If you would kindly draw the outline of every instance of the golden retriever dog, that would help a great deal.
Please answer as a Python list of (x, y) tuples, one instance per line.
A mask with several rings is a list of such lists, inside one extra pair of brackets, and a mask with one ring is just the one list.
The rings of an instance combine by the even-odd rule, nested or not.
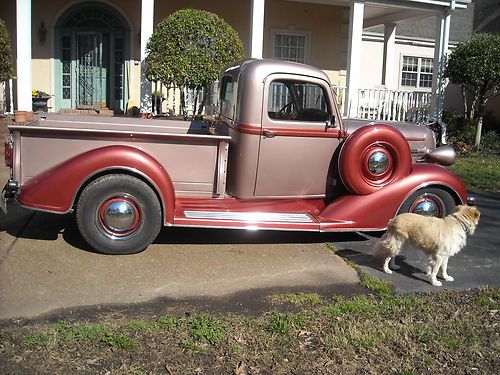
[(406, 243), (420, 249), (429, 256), (429, 263), (427, 273), (433, 286), (442, 286), (441, 282), (437, 280), (437, 273), (441, 268), (444, 280), (449, 281), (455, 280), (447, 272), (448, 259), (459, 252), (466, 244), (467, 236), (473, 234), (479, 221), (480, 213), (478, 209), (470, 206), (459, 205), (454, 213), (443, 218), (429, 217), (411, 213), (400, 214), (389, 222), (387, 231), (376, 244), (373, 250), (373, 255), (384, 258), (383, 270), (388, 274), (392, 273), (389, 267), (389, 261), (399, 253)]

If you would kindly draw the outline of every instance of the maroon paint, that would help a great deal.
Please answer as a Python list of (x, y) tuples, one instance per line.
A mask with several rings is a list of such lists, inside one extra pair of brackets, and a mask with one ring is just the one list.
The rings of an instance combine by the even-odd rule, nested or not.
[[(266, 126), (265, 129), (275, 132), (275, 136), (302, 137), (327, 138), (340, 138), (345, 136), (345, 132), (342, 130), (337, 128), (333, 129), (325, 129), (317, 128), (319, 129), (294, 127), (292, 122), (289, 127), (272, 127)], [(233, 128), (241, 133), (255, 135), (263, 135), (263, 131), (260, 125), (255, 125), (243, 123), (239, 123)]]
[(351, 195), (340, 197), (319, 214), (318, 218), (321, 223), (321, 230), (353, 229), (376, 230), (385, 229), (389, 220), (395, 216), (400, 206), (417, 188), (429, 186), (446, 186), (457, 192), (463, 205), (467, 200), (467, 193), (460, 179), (446, 168), (432, 164), (414, 164), (410, 175), (391, 184), (370, 195)]
[(96, 172), (114, 169), (131, 169), (139, 171), (157, 187), (165, 210), (165, 224), (173, 224), (173, 210), (175, 199), (173, 184), (167, 172), (157, 161), (147, 154), (136, 148), (124, 146), (109, 146), (89, 151), (77, 156), (31, 179), (23, 185), (17, 199), (23, 205), (31, 208), (61, 213), (69, 211), (73, 204), (77, 191), (84, 182)]
[[(374, 124), (376, 125), (362, 127), (354, 132), (345, 142), (342, 148), (339, 158), (339, 172), (343, 182), (354, 193), (363, 195), (370, 194), (408, 175), (411, 171), (412, 159), (410, 148), (405, 138), (399, 131), (388, 125), (382, 124)], [(377, 174), (372, 173), (367, 167), (367, 162), (369, 157), (373, 152), (377, 151), (381, 146), (389, 156), (390, 164), (389, 169), (387, 173)]]

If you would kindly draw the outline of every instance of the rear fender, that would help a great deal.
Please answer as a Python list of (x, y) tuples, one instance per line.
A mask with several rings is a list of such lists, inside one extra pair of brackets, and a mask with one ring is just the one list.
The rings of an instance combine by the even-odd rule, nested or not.
[(321, 230), (325, 231), (332, 230), (382, 230), (386, 229), (388, 221), (395, 216), (403, 203), (414, 191), (426, 187), (434, 187), (441, 188), (451, 193), (457, 204), (467, 204), (467, 192), (461, 180), (454, 174), (442, 166), (431, 164), (414, 164), (409, 175), (369, 195), (348, 195), (338, 198), (324, 209), (319, 215)]
[(65, 213), (71, 211), (80, 188), (95, 176), (105, 174), (107, 170), (113, 173), (120, 170), (141, 176), (153, 186), (160, 198), (163, 209), (165, 224), (173, 224), (173, 215), (175, 204), (175, 195), (172, 182), (166, 170), (151, 156), (136, 148), (125, 146), (110, 146), (92, 150), (76, 156), (34, 177), (21, 187), (17, 199), (20, 204), (27, 207), (39, 210), (57, 213)]

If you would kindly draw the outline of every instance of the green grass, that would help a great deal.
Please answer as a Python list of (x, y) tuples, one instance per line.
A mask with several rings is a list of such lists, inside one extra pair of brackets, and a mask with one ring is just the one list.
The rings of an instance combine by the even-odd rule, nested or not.
[(210, 315), (192, 315), (181, 320), (181, 324), (187, 326), (193, 339), (197, 341), (206, 342), (217, 347), (224, 337), (229, 328), (225, 322), (217, 318)]
[(462, 179), (468, 190), (477, 190), (500, 191), (500, 157), (496, 155), (491, 155), (471, 154), (466, 157), (458, 157), (456, 163), (449, 168)]
[(270, 333), (275, 334), (285, 334), (289, 333), (293, 329), (298, 329), (302, 328), (305, 324), (305, 314), (283, 313), (274, 310), (268, 313), (268, 320), (267, 329)]
[(96, 322), (64, 321), (53, 324), (39, 322), (4, 325), (0, 331), (0, 367), (4, 373), (24, 373), (36, 369), (38, 373), (165, 373), (165, 367), (177, 374), (212, 373), (230, 374), (242, 363), (254, 373), (333, 373), (352, 374), (363, 373), (368, 368), (375, 374), (397, 373), (402, 374), (441, 373), (446, 363), (446, 373), (474, 372), (480, 374), (496, 373), (500, 365), (498, 331), (498, 308), (500, 301), (500, 288), (464, 291), (443, 291), (427, 294), (398, 296), (375, 284), (376, 293), (349, 298), (333, 295), (323, 296), (321, 305), (303, 305), (293, 313), (274, 309), (258, 316), (198, 313), (180, 314), (178, 310), (161, 310), (175, 314), (159, 317), (155, 314), (117, 318), (113, 313), (96, 316)]
[(285, 293), (283, 294), (279, 294), (271, 296), (271, 302), (276, 304), (283, 303), (289, 303), (297, 307), (304, 306), (311, 306), (323, 304), (321, 298), (317, 293)]

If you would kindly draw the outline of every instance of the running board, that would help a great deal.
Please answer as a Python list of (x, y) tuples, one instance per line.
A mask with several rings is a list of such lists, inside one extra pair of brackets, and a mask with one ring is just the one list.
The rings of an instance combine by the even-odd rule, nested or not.
[(179, 197), (176, 201), (176, 208), (174, 214), (174, 226), (239, 229), (256, 230), (285, 230), (308, 231), (320, 231), (320, 224), (316, 217), (319, 212), (324, 208), (324, 201), (320, 199), (305, 200), (301, 199), (287, 199), (277, 200), (265, 199), (241, 200), (233, 198), (215, 199), (204, 199), (189, 197)]

